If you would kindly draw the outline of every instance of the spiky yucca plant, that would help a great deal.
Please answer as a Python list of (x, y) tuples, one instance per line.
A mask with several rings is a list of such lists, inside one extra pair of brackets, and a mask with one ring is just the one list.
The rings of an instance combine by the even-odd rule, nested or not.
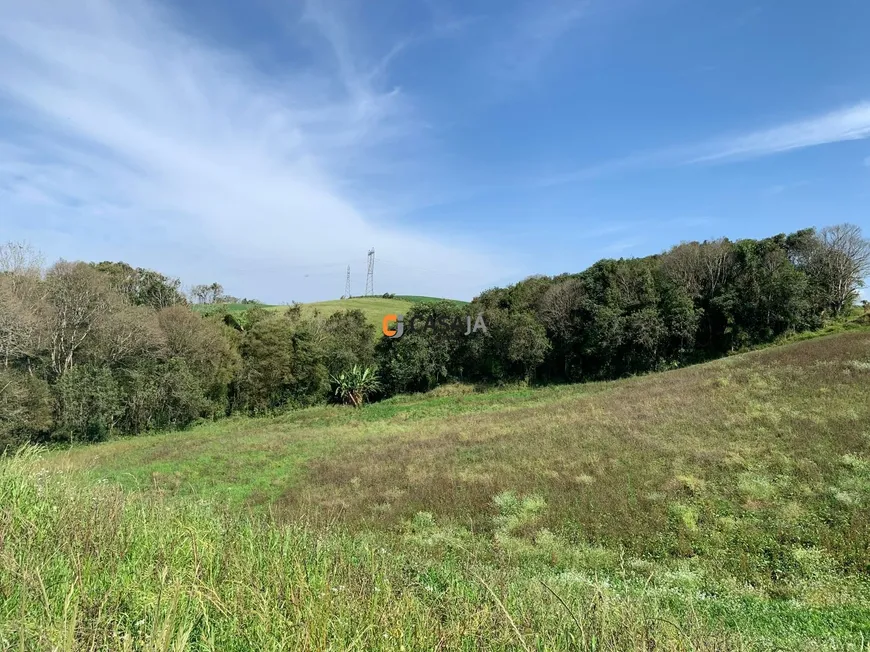
[(355, 365), (348, 371), (343, 371), (337, 376), (331, 377), (335, 387), (334, 395), (343, 403), (352, 405), (356, 407), (361, 407), (367, 398), (379, 390), (381, 386), (375, 372), (372, 368)]

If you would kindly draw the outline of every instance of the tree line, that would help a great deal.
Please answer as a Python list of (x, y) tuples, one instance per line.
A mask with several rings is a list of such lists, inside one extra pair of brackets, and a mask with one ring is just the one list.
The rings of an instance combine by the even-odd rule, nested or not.
[(26, 245), (0, 245), (0, 449), (26, 440), (98, 441), (113, 435), (184, 428), (198, 421), (237, 414), (264, 415), (342, 398), (361, 405), (364, 395), (424, 391), (446, 382), (575, 382), (615, 378), (685, 365), (770, 341), (787, 333), (814, 329), (851, 311), (870, 268), (870, 244), (858, 227), (847, 224), (756, 240), (685, 242), (657, 256), (599, 261), (581, 273), (531, 277), (508, 287), (488, 289), (466, 306), (447, 301), (415, 304), (405, 318), (420, 323), (460, 320), (483, 313), (488, 331), (465, 336), (463, 329), (417, 329), (396, 340), (379, 336), (360, 310), (345, 310), (326, 317), (294, 305), (276, 313), (256, 305), (241, 314), (214, 309), (202, 314), (191, 307), (223, 294), (220, 285), (198, 287), (191, 298), (183, 295), (180, 280), (118, 262), (89, 263), (60, 261), (45, 269), (37, 253)]

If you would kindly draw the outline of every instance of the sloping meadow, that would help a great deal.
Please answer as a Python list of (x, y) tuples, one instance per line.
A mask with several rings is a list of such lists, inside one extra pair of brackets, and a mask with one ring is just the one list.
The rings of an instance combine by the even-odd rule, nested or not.
[(353, 410), (318, 408), (270, 420), (234, 420), (185, 433), (134, 439), (44, 456), (27, 451), (0, 466), (0, 646), (30, 649), (587, 649), (866, 649), (870, 624), (870, 334), (852, 333), (755, 352), (681, 370), (602, 384), (478, 393), (464, 387)]

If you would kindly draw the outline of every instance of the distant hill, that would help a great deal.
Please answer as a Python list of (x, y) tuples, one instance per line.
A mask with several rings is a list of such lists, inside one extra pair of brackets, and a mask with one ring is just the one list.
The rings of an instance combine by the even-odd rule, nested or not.
[[(431, 303), (446, 300), (459, 305), (464, 305), (468, 302), (457, 300), (415, 295), (398, 295), (393, 298), (384, 298), (380, 296), (358, 297), (307, 303), (302, 304), (303, 313), (309, 314), (316, 310), (325, 317), (343, 310), (362, 310), (369, 322), (379, 327), (384, 316), (390, 314), (406, 314), (414, 303)], [(194, 310), (206, 314), (214, 311), (225, 310), (232, 314), (242, 313), (257, 305), (269, 311), (281, 311), (286, 309), (287, 305), (245, 304), (237, 303), (223, 304), (193, 305)]]
[(460, 305), (465, 305), (470, 302), (460, 300), (450, 299), (444, 299), (435, 297), (412, 295), (396, 295), (395, 298), (415, 303), (433, 303), (443, 301), (448, 301)]
[[(387, 299), (375, 296), (376, 297), (359, 297), (308, 303), (302, 304), (303, 314), (309, 314), (316, 310), (325, 317), (344, 310), (359, 310), (363, 312), (369, 322), (379, 327), (384, 316), (390, 314), (399, 314), (407, 312), (413, 303), (404, 299)], [(286, 309), (286, 306), (277, 306), (270, 309), (276, 311)]]
[(218, 311), (225, 311), (232, 314), (244, 312), (256, 306), (272, 310), (274, 306), (263, 304), (235, 303), (219, 303), (217, 304), (194, 304), (191, 306), (194, 311), (205, 314)]

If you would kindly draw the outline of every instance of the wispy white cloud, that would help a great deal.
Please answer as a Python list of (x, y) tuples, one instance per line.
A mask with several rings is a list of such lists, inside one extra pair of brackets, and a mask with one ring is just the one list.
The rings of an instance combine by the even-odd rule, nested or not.
[(648, 233), (652, 230), (669, 228), (684, 229), (696, 229), (710, 226), (716, 223), (715, 219), (709, 217), (700, 216), (696, 217), (680, 217), (664, 219), (643, 219), (627, 221), (590, 230), (584, 233), (584, 238), (600, 238), (620, 234), (619, 237), (595, 249), (597, 253), (606, 256), (624, 255), (631, 250), (639, 248), (647, 242), (647, 238), (637, 235), (643, 233)]
[(621, 158), (585, 166), (568, 172), (538, 177), (531, 182), (532, 187), (546, 187), (591, 180), (608, 176), (626, 170), (661, 165), (673, 160), (671, 152), (649, 152), (647, 153), (637, 153)]
[(804, 180), (792, 182), (772, 185), (766, 188), (762, 191), (764, 195), (771, 196), (776, 196), (810, 185), (810, 181)]
[(538, 178), (532, 184), (541, 187), (559, 185), (598, 178), (628, 170), (642, 168), (671, 167), (702, 164), (723, 164), (778, 154), (801, 149), (848, 141), (855, 141), (870, 138), (870, 100), (823, 114), (773, 127), (732, 136), (719, 137), (689, 145), (680, 145), (651, 151), (635, 153), (628, 156), (587, 166), (565, 173)]
[(603, 247), (600, 251), (607, 255), (619, 255), (628, 250), (633, 249), (642, 244), (643, 240), (639, 239), (627, 239), (625, 240), (619, 240)]
[(870, 135), (870, 102), (863, 102), (853, 106), (835, 110), (825, 114), (738, 136), (718, 139), (700, 146), (698, 150), (705, 150), (698, 156), (690, 159), (688, 163), (710, 162), (743, 159), (765, 156), (793, 150), (840, 142), (867, 139)]
[(458, 36), (475, 24), (483, 20), (483, 15), (467, 14), (460, 15), (453, 12), (446, 3), (439, 0), (423, 0), (423, 4), (426, 6), (432, 21), (431, 29), (427, 36), (435, 38)]
[(387, 173), (399, 180), (418, 143), (420, 117), (402, 92), (383, 83), (383, 70), (401, 44), (371, 59), (361, 56), (340, 17), (319, 3), (308, 2), (303, 20), (309, 29), (313, 26), (332, 55), (330, 61), (307, 68), (290, 68), (279, 78), (264, 74), (236, 52), (218, 49), (181, 30), (175, 17), (147, 0), (131, 0), (120, 5), (109, 0), (70, 4), (36, 0), (0, 0), (0, 209), (6, 233), (25, 236), (56, 254), (113, 258), (125, 256), (135, 263), (166, 267), (193, 282), (217, 278), (236, 293), (265, 294), (268, 300), (307, 299), (337, 295), (343, 288), (343, 269), (338, 268), (335, 279), (289, 271), (352, 261), (360, 272), (368, 246), (374, 246), (385, 258), (414, 260), (422, 267), (447, 266), (463, 275), (447, 279), (412, 271), (379, 284), (386, 290), (470, 295), (503, 271), (472, 243), (458, 247), (396, 225), (372, 221), (366, 210), (374, 200), (364, 190), (382, 181)]
[(500, 30), (499, 37), (493, 40), (492, 50), (487, 58), (488, 64), (496, 75), (513, 79), (524, 79), (534, 75), (547, 57), (551, 54), (561, 39), (565, 38), (589, 12), (591, 4), (590, 0), (544, 0), (542, 1), (528, 1), (521, 4), (518, 11), (507, 16), (509, 23)]

